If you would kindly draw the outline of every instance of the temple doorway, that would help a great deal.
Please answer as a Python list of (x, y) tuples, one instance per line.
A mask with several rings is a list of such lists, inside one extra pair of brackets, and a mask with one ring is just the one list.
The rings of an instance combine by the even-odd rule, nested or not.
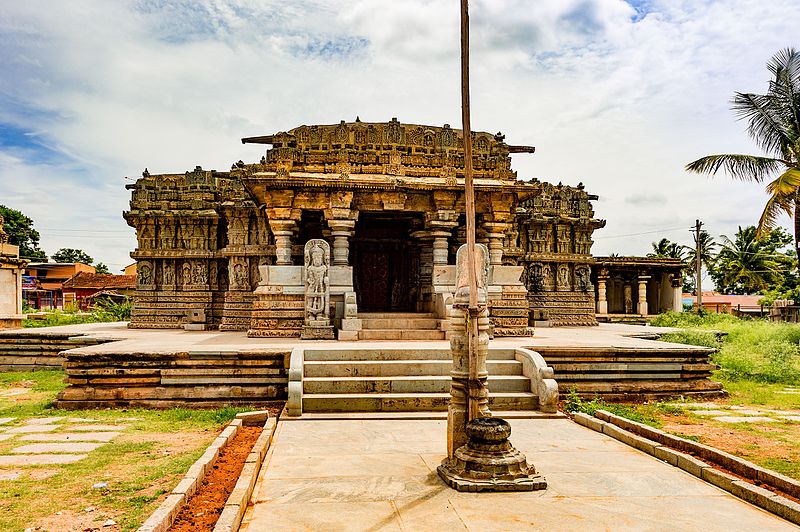
[(368, 213), (362, 212), (356, 226), (351, 248), (351, 258), (354, 269), (354, 282), (359, 310), (366, 312), (406, 312), (414, 310), (419, 292), (419, 250), (417, 244), (409, 235), (417, 224), (417, 219), (408, 213), (399, 212), (395, 213)]

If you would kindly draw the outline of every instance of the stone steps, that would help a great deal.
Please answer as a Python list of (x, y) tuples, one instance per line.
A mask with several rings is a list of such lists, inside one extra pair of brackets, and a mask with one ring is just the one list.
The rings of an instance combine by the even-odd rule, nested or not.
[(35, 330), (24, 330), (4, 331), (0, 336), (0, 371), (29, 371), (47, 369), (60, 369), (63, 365), (65, 359), (61, 353), (67, 350), (99, 344), (108, 341), (82, 336), (77, 336), (73, 333), (40, 333)]
[[(452, 356), (449, 348), (437, 349), (405, 349), (401, 348), (373, 349), (329, 349), (323, 350), (309, 349), (305, 350), (305, 361), (374, 361), (407, 360), (411, 359), (420, 360), (449, 360)], [(516, 360), (513, 349), (491, 349), (486, 360)]]
[(358, 336), (360, 340), (392, 340), (396, 341), (411, 340), (445, 340), (445, 333), (441, 330), (440, 321), (433, 313), (405, 313), (379, 312), (377, 313), (358, 313), (362, 323), (362, 328)]
[[(447, 409), (450, 393), (382, 393), (352, 394), (309, 394), (303, 396), (303, 412), (398, 412), (443, 411)], [(490, 408), (510, 410), (531, 410), (537, 408), (537, 400), (531, 392), (505, 392), (490, 394), (489, 402)]]
[[(340, 377), (308, 377), (303, 380), (303, 388), (304, 394), (332, 394), (341, 393), (356, 394), (379, 393), (415, 393), (419, 394), (438, 393), (449, 393), (451, 382), (450, 376), (427, 375), (422, 376), (364, 377), (352, 377), (344, 379)], [(530, 392), (530, 379), (520, 375), (491, 375), (488, 380), (490, 392)]]
[[(379, 361), (373, 360), (337, 361), (306, 361), (304, 365), (304, 377), (334, 377), (343, 379), (352, 377), (429, 376), (449, 376), (452, 366), (452, 360), (408, 359), (406, 360), (393, 360)], [(490, 375), (522, 375), (522, 363), (515, 360), (487, 360), (487, 368)]]

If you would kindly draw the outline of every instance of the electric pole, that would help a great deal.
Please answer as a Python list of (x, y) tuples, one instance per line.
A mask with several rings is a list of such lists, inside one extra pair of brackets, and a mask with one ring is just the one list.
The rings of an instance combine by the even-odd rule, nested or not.
[(696, 252), (696, 262), (695, 266), (696, 272), (696, 282), (697, 308), (697, 313), (702, 315), (702, 297), (701, 274), (702, 263), (701, 252), (701, 241), (700, 236), (703, 223), (698, 219), (696, 222), (694, 229), (694, 235), (696, 246), (695, 252)]

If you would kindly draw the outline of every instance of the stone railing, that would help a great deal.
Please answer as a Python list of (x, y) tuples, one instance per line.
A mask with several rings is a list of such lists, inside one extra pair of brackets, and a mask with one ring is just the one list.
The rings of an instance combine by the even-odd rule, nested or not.
[(531, 379), (531, 391), (538, 396), (539, 404), (539, 410), (543, 412), (552, 413), (557, 411), (559, 398), (558, 385), (554, 378), (554, 371), (552, 367), (548, 366), (543, 357), (538, 352), (528, 349), (518, 347), (515, 351), (515, 359), (523, 364), (523, 375)]

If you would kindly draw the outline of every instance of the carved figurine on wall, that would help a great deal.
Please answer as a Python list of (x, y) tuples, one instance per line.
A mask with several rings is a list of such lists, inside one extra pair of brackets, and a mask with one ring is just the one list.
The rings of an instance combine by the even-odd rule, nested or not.
[(175, 275), (173, 263), (164, 261), (162, 268), (163, 272), (162, 276), (163, 284), (167, 286), (174, 286), (175, 282)]
[(626, 314), (630, 314), (633, 312), (632, 289), (630, 284), (626, 283), (624, 286), (624, 309)]
[(315, 238), (307, 243), (305, 251), (306, 281), (306, 320), (327, 320), (329, 316), (329, 266), (325, 246), (328, 246), (327, 242)]
[(191, 284), (191, 266), (189, 262), (184, 262), (182, 265), (182, 281), (183, 285), (187, 285)]
[(593, 289), (590, 278), (590, 270), (588, 266), (581, 266), (576, 269), (575, 273), (576, 277), (576, 285), (577, 290), (585, 292), (591, 291)]
[(570, 281), (570, 274), (569, 267), (565, 264), (561, 264), (558, 268), (558, 291), (567, 291), (571, 290)]
[(233, 288), (239, 290), (244, 290), (248, 288), (248, 276), (247, 271), (244, 265), (240, 262), (236, 262), (233, 267)]
[(552, 266), (549, 264), (544, 264), (542, 268), (542, 279), (543, 289), (551, 292), (554, 288), (554, 280), (552, 270)]
[(138, 273), (138, 282), (140, 286), (144, 285), (146, 286), (152, 284), (152, 268), (149, 262), (140, 262), (137, 267)]

